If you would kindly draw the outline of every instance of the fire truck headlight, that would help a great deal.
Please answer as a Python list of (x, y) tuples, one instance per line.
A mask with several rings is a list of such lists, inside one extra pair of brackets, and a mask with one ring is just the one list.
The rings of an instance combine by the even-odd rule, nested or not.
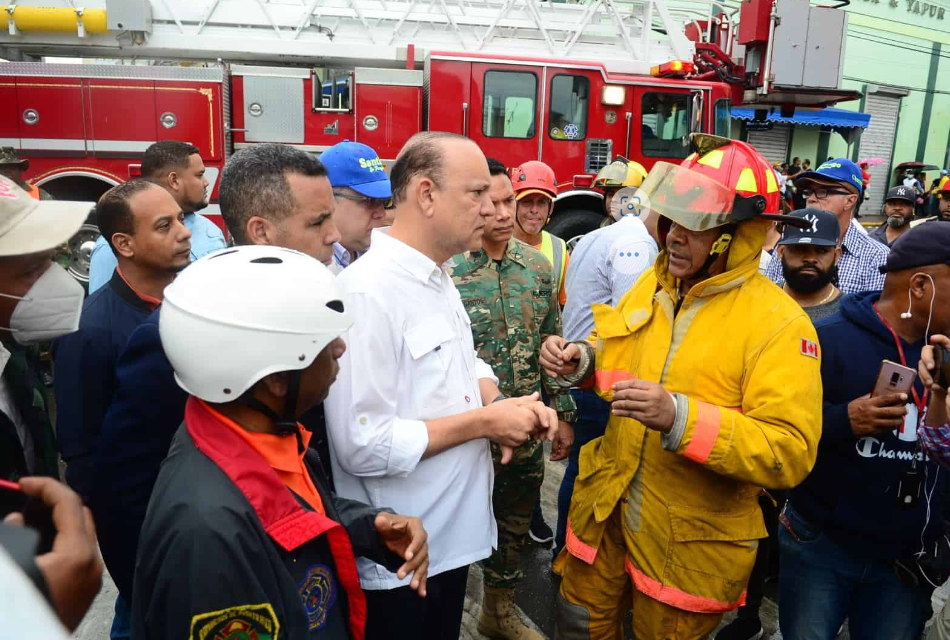
[(617, 85), (605, 85), (602, 90), (602, 96), (601, 100), (604, 105), (613, 106), (620, 106), (624, 104), (625, 100), (625, 87)]

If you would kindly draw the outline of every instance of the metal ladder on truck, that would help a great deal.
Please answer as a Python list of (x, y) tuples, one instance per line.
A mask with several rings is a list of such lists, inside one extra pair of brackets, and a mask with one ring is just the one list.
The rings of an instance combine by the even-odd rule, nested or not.
[(614, 73), (650, 74), (651, 67), (674, 60), (693, 61), (696, 44), (685, 36), (690, 24), (701, 34), (713, 35), (713, 24), (727, 23), (730, 42), (738, 20), (738, 7), (714, 0), (684, 0), (672, 5), (665, 0), (585, 0), (582, 4), (533, 0), (86, 0), (80, 9), (78, 0), (15, 0), (0, 9), (0, 55), (15, 61), (50, 55), (108, 58), (214, 60), (293, 64), (366, 65), (384, 67), (420, 66), (428, 52), (436, 50), (602, 62)]

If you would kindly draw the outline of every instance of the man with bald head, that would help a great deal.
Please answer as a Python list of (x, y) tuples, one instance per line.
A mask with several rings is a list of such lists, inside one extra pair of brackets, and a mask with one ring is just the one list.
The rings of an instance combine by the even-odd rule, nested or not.
[(469, 564), (488, 557), (497, 543), (497, 529), (491, 506), (493, 470), (489, 440), (500, 444), (502, 463), (510, 461), (513, 448), (542, 433), (553, 439), (558, 424), (556, 413), (539, 402), (538, 394), (508, 399), (499, 391), (493, 370), (476, 356), (470, 320), (451, 277), (451, 256), (481, 248), (486, 218), (495, 214), (490, 195), (491, 178), (485, 156), (471, 140), (451, 133), (425, 132), (410, 139), (397, 158), (390, 175), (396, 217), (390, 230), (374, 229), (369, 251), (337, 277), (348, 311), (355, 321), (346, 338), (348, 350), (340, 360), (340, 373), (325, 404), (334, 478), (339, 495), (423, 518), (429, 533), (430, 561), (427, 598), (419, 598), (404, 579), (371, 562), (357, 562), (367, 600), (366, 639), (395, 638), (440, 640), (458, 638)]
[[(885, 277), (879, 270), (886, 260), (889, 251), (888, 247), (874, 240), (861, 230), (858, 222), (852, 220), (863, 197), (863, 184), (861, 171), (853, 162), (845, 158), (835, 158), (822, 163), (816, 170), (799, 172), (795, 177), (795, 189), (804, 199), (806, 207), (822, 209), (833, 213), (839, 218), (841, 257), (838, 263), (838, 288), (845, 294), (882, 289)], [(779, 252), (774, 252), (765, 274), (779, 286), (785, 284)]]

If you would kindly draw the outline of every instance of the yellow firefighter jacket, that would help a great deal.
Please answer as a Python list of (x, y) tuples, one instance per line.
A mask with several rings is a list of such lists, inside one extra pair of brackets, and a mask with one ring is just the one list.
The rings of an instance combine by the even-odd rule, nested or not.
[(595, 304), (595, 392), (610, 402), (612, 383), (634, 377), (657, 382), (673, 393), (677, 403), (677, 423), (669, 436), (647, 429), (636, 420), (611, 416), (604, 436), (583, 447), (569, 515), (567, 549), (572, 555), (592, 565), (609, 517), (620, 506), (627, 552), (626, 568), (639, 592), (683, 610), (712, 613), (730, 610), (742, 605), (759, 538), (767, 536), (757, 499), (763, 487), (778, 489), (795, 487), (814, 466), (821, 429), (822, 391), (816, 331), (799, 305), (757, 271), (766, 225), (756, 221), (740, 224), (730, 249), (725, 272), (692, 287), (675, 316), (678, 282), (669, 274), (666, 250), (615, 307)]

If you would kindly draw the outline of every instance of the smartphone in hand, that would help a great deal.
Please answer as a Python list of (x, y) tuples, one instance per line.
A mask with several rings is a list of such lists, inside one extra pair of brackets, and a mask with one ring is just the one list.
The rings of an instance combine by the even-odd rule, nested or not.
[(40, 540), (37, 555), (50, 551), (57, 532), (52, 519), (52, 513), (48, 506), (40, 500), (24, 494), (17, 483), (4, 480), (0, 480), (0, 522), (11, 513), (17, 512), (23, 515), (25, 525), (38, 531), (40, 535)]
[(871, 395), (873, 397), (877, 396), (900, 393), (904, 393), (910, 396), (912, 391), (917, 372), (910, 368), (888, 360), (883, 360)]

